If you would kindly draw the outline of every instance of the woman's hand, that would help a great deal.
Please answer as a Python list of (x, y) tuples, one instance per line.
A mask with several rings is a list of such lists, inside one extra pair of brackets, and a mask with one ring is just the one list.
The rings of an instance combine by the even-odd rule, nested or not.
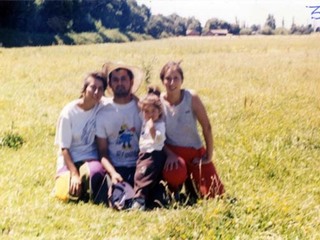
[(169, 171), (173, 170), (174, 169), (178, 169), (179, 159), (179, 157), (177, 155), (171, 154), (169, 155), (168, 155), (164, 166), (164, 170)]
[(197, 157), (192, 160), (192, 164), (197, 165), (202, 164), (206, 164), (211, 163), (211, 159), (209, 159), (205, 156), (207, 155), (203, 156), (204, 157), (200, 158)]
[(70, 187), (69, 194), (72, 196), (76, 197), (80, 197), (82, 188), (81, 187), (81, 180), (79, 174), (72, 174), (70, 183)]

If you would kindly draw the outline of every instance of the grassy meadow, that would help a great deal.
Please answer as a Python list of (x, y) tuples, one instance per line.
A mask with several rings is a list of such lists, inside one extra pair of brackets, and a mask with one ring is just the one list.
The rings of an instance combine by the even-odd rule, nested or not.
[[(320, 239), (320, 34), (311, 36), (227, 37), (177, 38), (117, 44), (12, 48), (0, 48), (0, 136), (2, 147), (0, 145), (0, 239), (202, 239)], [(184, 87), (195, 89), (200, 95), (207, 109), (212, 124), (216, 150), (215, 165), (225, 185), (228, 197), (222, 200), (203, 200), (192, 206), (179, 206), (146, 212), (117, 212), (100, 205), (63, 203), (50, 196), (54, 183), (57, 147), (53, 146), (56, 120), (63, 106), (79, 96), (84, 75), (88, 72), (100, 69), (105, 61), (118, 60), (144, 68), (148, 73), (149, 82), (160, 85), (159, 73), (162, 66), (169, 60), (181, 60), (185, 75)], [(138, 96), (144, 95), (146, 82), (139, 89)], [(23, 147), (15, 146), (23, 140)], [(14, 143), (12, 147), (8, 142), (8, 138)]]

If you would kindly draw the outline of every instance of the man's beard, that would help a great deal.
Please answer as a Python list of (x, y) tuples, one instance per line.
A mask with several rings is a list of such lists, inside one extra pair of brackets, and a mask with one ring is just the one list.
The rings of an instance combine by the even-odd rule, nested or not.
[(119, 88), (115, 89), (114, 94), (114, 96), (120, 98), (129, 96), (131, 93), (131, 89), (126, 90), (126, 89), (122, 87), (117, 87)]

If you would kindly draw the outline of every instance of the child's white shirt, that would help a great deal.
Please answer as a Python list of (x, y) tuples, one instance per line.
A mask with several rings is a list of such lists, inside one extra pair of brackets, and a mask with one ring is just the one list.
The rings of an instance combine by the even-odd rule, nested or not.
[(159, 120), (154, 123), (155, 133), (155, 138), (153, 139), (150, 133), (150, 129), (146, 127), (146, 122), (144, 121), (142, 126), (141, 133), (139, 141), (139, 144), (140, 152), (146, 152), (150, 153), (154, 151), (159, 151), (163, 149), (165, 140), (165, 125), (164, 121), (160, 120)]

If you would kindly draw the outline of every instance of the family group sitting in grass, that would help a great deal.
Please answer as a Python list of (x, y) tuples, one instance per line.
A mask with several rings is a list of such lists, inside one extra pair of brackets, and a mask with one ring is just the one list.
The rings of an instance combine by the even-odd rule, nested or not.
[[(169, 205), (170, 200), (179, 201), (182, 196), (187, 196), (190, 202), (194, 201), (199, 198), (213, 198), (224, 194), (224, 186), (220, 180), (212, 161), (214, 149), (210, 122), (203, 104), (196, 92), (182, 88), (184, 77), (182, 69), (179, 62), (169, 62), (163, 66), (159, 76), (166, 91), (160, 94), (158, 87), (149, 87), (146, 96), (140, 100), (134, 95), (144, 77), (143, 71), (139, 68), (120, 63), (109, 62), (104, 64), (101, 72), (95, 72), (88, 74), (84, 81), (81, 97), (66, 105), (61, 112), (57, 125), (55, 144), (59, 146), (55, 191), (57, 197), (64, 200), (75, 200), (92, 201), (96, 203), (104, 203), (117, 209), (130, 209), (145, 210)], [(200, 124), (205, 142), (204, 147), (197, 129), (197, 120)], [(104, 97), (105, 89), (111, 93), (113, 97)]]

